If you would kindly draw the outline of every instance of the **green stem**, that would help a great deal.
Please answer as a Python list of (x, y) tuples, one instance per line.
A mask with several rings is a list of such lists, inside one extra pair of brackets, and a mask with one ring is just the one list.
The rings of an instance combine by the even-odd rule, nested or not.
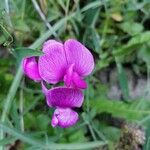
[(20, 120), (20, 128), (23, 133), (24, 131), (24, 119), (23, 116), (24, 118), (23, 112), (24, 112), (23, 108), (24, 110), (23, 106), (24, 102), (23, 93), (23, 89), (21, 89), (20, 92), (20, 97), (19, 106)]
[[(86, 101), (87, 113), (89, 113), (90, 109), (89, 104), (89, 85), (86, 91)], [(89, 78), (87, 78), (87, 84), (89, 84)]]
[(88, 123), (88, 127), (92, 136), (93, 140), (96, 141), (97, 139), (93, 129), (90, 123)]

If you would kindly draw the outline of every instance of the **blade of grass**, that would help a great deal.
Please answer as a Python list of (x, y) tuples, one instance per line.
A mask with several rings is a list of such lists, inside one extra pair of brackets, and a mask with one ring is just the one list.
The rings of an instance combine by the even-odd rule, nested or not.
[(81, 12), (84, 12), (90, 9), (99, 7), (99, 6), (103, 5), (107, 2), (109, 1), (107, 0), (103, 1), (99, 1), (100, 0), (93, 2), (92, 2), (87, 5), (86, 6), (82, 8)]
[(120, 63), (116, 61), (117, 68), (118, 72), (118, 78), (120, 87), (122, 91), (123, 96), (126, 101), (129, 99), (129, 94), (128, 81), (127, 76), (121, 64), (122, 63)]
[(24, 110), (23, 105), (24, 107), (23, 103), (24, 105), (23, 91), (23, 89), (21, 89), (20, 94), (20, 101), (19, 104), (20, 102), (19, 107), (20, 112), (19, 110), (20, 114), (20, 127), (23, 133), (24, 131), (24, 121), (23, 114)]
[(51, 30), (53, 35), (58, 38), (58, 37), (57, 33), (53, 30), (51, 25), (50, 24), (47, 20), (44, 14), (40, 8), (36, 0), (32, 0), (32, 2), (36, 10), (40, 16), (42, 20), (48, 28), (50, 30)]
[(5, 10), (7, 14), (7, 20), (10, 27), (12, 27), (12, 25), (10, 15), (9, 4), (9, 0), (5, 0)]

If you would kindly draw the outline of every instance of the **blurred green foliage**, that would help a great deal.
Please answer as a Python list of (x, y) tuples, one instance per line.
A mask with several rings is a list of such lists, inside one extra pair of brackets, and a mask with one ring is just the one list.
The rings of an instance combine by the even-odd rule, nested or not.
[[(46, 38), (59, 40), (63, 41), (69, 38), (75, 38), (82, 42), (90, 49), (94, 56), (96, 65), (93, 75), (87, 79), (89, 86), (85, 93), (85, 101), (83, 107), (79, 109), (80, 115), (80, 121), (73, 127), (68, 129), (52, 128), (50, 124), (50, 120), (54, 109), (49, 109), (46, 103), (39, 84), (32, 81), (25, 77), (23, 77), (6, 119), (6, 125), (1, 125), (4, 131), (9, 133), (4, 140), (0, 140), (0, 145), (13, 144), (17, 139), (21, 139), (21, 149), (45, 149), (41, 145), (47, 143), (52, 146), (54, 142), (61, 143), (70, 143), (74, 142), (78, 143), (79, 149), (82, 149), (82, 143), (92, 141), (101, 141), (103, 145), (107, 142), (105, 146), (100, 147), (97, 149), (114, 149), (120, 137), (120, 129), (100, 121), (96, 116), (102, 113), (109, 113), (113, 116), (125, 119), (127, 122), (136, 124), (143, 127), (146, 132), (146, 138), (144, 150), (149, 150), (150, 144), (150, 102), (144, 96), (134, 101), (129, 96), (129, 82), (125, 68), (127, 65), (133, 71), (136, 76), (145, 75), (149, 82), (150, 74), (150, 16), (150, 0), (73, 0), (75, 1), (67, 0), (36, 0), (37, 4), (45, 17), (45, 20), (42, 19), (32, 0), (7, 0), (1, 1), (0, 10), (0, 86), (0, 115), (4, 108), (6, 95), (15, 75), (17, 64), (16, 58), (20, 61), (24, 56), (35, 55), (41, 55), (41, 43), (36, 49), (37, 51), (24, 47), (29, 47), (33, 42), (47, 33), (51, 31), (52, 35)], [(109, 88), (109, 84), (103, 84), (99, 79), (99, 72), (106, 69), (110, 70), (117, 67), (117, 77), (124, 101), (109, 100), (107, 93)], [(145, 88), (146, 92), (150, 92), (149, 87)], [(12, 54), (16, 55), (15, 59)], [(62, 149), (69, 149), (68, 147)]]

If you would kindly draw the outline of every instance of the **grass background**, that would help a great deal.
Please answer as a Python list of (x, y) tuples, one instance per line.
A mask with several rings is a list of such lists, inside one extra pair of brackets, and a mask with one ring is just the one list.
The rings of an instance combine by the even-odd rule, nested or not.
[[(150, 69), (150, 52), (149, 48), (150, 44), (150, 1), (148, 0), (73, 0), (21, 0), (1, 0), (0, 11), (0, 92), (0, 112), (1, 116), (0, 127), (0, 143), (1, 149), (6, 146), (13, 147), (17, 149), (90, 149), (115, 149), (121, 135), (121, 129), (101, 120), (99, 116), (104, 113), (108, 113), (115, 117), (124, 119), (126, 122), (140, 126), (145, 130), (146, 138), (143, 150), (150, 150), (150, 129), (149, 125), (150, 121), (150, 103), (149, 99)], [(96, 66), (93, 73), (87, 80), (89, 86), (85, 93), (85, 99), (83, 107), (77, 111), (80, 113), (80, 121), (74, 126), (68, 129), (54, 128), (49, 125), (53, 111), (46, 104), (45, 99), (41, 91), (40, 85), (23, 76), (18, 62), (27, 52), (27, 47), (36, 50), (40, 50), (44, 41), (48, 39), (54, 39), (64, 41), (69, 38), (74, 38), (85, 44), (91, 51), (94, 55)], [(117, 75), (116, 77), (121, 93), (121, 101), (115, 100), (110, 100), (107, 95), (110, 85), (109, 79), (105, 85), (99, 78), (101, 72), (108, 70), (108, 74), (115, 67)], [(126, 68), (132, 71), (135, 79), (143, 75), (146, 79), (147, 85), (142, 89), (144, 94), (136, 99), (132, 100), (130, 93), (128, 74)], [(26, 53), (24, 54), (25, 49), (21, 48), (15, 54), (17, 47), (26, 47)]]

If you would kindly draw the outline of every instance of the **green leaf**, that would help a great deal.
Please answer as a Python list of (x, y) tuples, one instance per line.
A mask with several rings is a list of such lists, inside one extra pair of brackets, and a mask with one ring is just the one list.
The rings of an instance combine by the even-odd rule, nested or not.
[(145, 62), (150, 65), (150, 47), (146, 46), (143, 46), (140, 50), (138, 54), (139, 59), (140, 58)]
[(93, 8), (95, 9), (90, 9), (85, 12), (85, 15), (84, 20), (85, 24), (89, 24), (87, 25), (92, 26), (94, 27), (95, 25), (95, 23), (98, 18), (99, 10), (100, 12), (99, 8)]
[(119, 63), (117, 63), (118, 74), (119, 84), (123, 94), (123, 96), (125, 99), (125, 100), (129, 99), (129, 94), (128, 81), (127, 76), (121, 64)]
[(125, 22), (121, 24), (120, 27), (122, 30), (130, 35), (135, 35), (141, 33), (143, 31), (143, 27), (142, 24), (134, 22)]
[[(118, 117), (124, 118), (130, 121), (137, 120), (144, 116), (149, 115), (150, 115), (150, 113), (149, 108), (146, 109), (142, 108), (136, 109), (135, 104), (139, 103), (141, 101), (137, 101), (132, 103), (125, 103), (121, 101), (111, 100), (97, 99), (95, 100), (91, 100), (90, 103), (91, 108), (96, 110), (98, 114), (99, 113), (104, 113), (102, 112), (110, 113), (115, 116)], [(148, 104), (146, 105), (149, 106), (150, 104), (150, 102), (146, 101), (144, 102)]]
[(103, 2), (102, 2), (98, 0), (95, 1), (88, 4), (84, 7), (82, 8), (81, 12), (84, 12), (90, 9), (94, 9), (101, 6), (102, 5), (107, 1)]
[(136, 36), (135, 36), (128, 42), (127, 47), (134, 46), (132, 45), (142, 44), (148, 42), (149, 42), (150, 38), (150, 31), (145, 31), (147, 32), (143, 32), (139, 34)]
[(137, 35), (132, 38), (131, 39), (127, 44), (120, 48), (117, 48), (119, 49), (113, 51), (114, 56), (123, 56), (129, 54), (135, 50), (140, 48), (139, 47), (146, 43), (150, 41), (150, 31), (146, 31), (148, 32), (144, 32)]
[(90, 28), (87, 28), (84, 34), (83, 38), (83, 42), (87, 44), (86, 45), (90, 48), (95, 52), (99, 54), (100, 52), (100, 37), (97, 32), (93, 27), (88, 27)]
[(43, 52), (42, 51), (34, 50), (30, 48), (22, 47), (14, 49), (13, 48), (12, 52), (16, 58), (18, 62), (22, 62), (21, 61), (24, 57), (31, 56), (39, 56), (43, 55)]
[(92, 39), (94, 46), (95, 51), (99, 54), (100, 52), (100, 37), (96, 30), (94, 29), (92, 29)]

